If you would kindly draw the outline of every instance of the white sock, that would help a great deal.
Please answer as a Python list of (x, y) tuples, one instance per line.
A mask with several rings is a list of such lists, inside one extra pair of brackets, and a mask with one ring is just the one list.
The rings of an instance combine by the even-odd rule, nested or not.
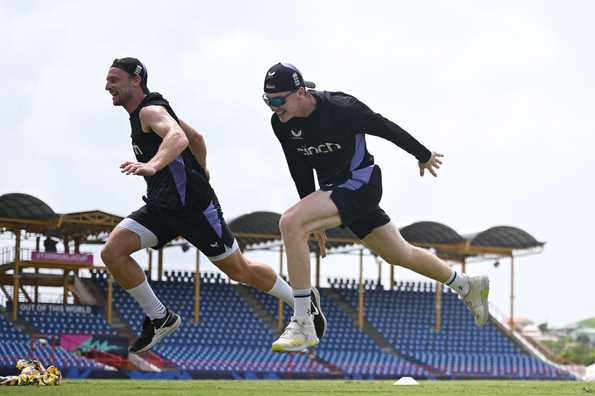
[(309, 317), (311, 313), (311, 289), (310, 288), (306, 289), (293, 289), (294, 307), (294, 316), (301, 318)]
[(148, 317), (152, 320), (165, 317), (166, 313), (166, 308), (156, 296), (146, 279), (139, 285), (131, 289), (126, 290), (139, 304)]
[(469, 291), (470, 287), (469, 282), (467, 276), (463, 274), (459, 275), (456, 271), (453, 270), (451, 275), (445, 284), (464, 297)]
[(276, 275), (276, 280), (271, 290), (270, 289), (267, 293), (272, 295), (280, 299), (293, 308), (294, 303), (293, 298), (293, 293), (292, 289), (286, 281), (278, 275)]

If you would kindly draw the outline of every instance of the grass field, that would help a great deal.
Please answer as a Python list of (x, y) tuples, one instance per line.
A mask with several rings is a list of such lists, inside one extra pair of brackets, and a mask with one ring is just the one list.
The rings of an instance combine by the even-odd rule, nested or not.
[(295, 381), (264, 381), (190, 380), (186, 381), (178, 380), (163, 381), (151, 380), (67, 380), (63, 385), (56, 387), (0, 387), (0, 394), (21, 395), (73, 395), (96, 396), (129, 395), (143, 396), (150, 395), (202, 395), (225, 396), (252, 395), (256, 396), (277, 395), (289, 396), (298, 395), (302, 396), (319, 395), (396, 395), (400, 396), (419, 395), (459, 396), (464, 395), (474, 396), (495, 395), (513, 395), (517, 396), (528, 395), (595, 395), (595, 383), (563, 381), (422, 381), (416, 386), (394, 386), (392, 381), (319, 381), (315, 380)]

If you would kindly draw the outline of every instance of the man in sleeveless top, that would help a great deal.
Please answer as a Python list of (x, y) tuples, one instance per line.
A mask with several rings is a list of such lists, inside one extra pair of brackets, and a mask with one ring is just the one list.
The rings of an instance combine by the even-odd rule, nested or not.
[[(307, 239), (314, 233), (323, 245), (325, 240), (324, 230), (341, 225), (349, 228), (361, 239), (364, 245), (393, 265), (399, 265), (446, 284), (459, 293), (474, 315), (476, 324), (483, 327), (489, 317), (487, 302), (490, 282), (486, 276), (470, 277), (456, 272), (436, 256), (425, 250), (412, 246), (405, 241), (386, 213), (379, 207), (382, 191), (381, 171), (366, 147), (365, 135), (369, 134), (381, 137), (395, 144), (416, 158), (421, 176), (428, 170), (434, 177), (442, 162), (442, 155), (429, 150), (396, 124), (374, 112), (353, 96), (340, 92), (315, 91), (313, 83), (304, 80), (298, 69), (291, 64), (279, 63), (269, 69), (265, 77), (263, 99), (273, 112), (271, 120), (273, 130), (282, 147), (293, 179), (301, 199), (281, 216), (280, 227), (288, 262), (288, 271), (294, 293), (294, 315), (281, 337), (272, 346), (273, 351), (284, 352), (299, 351), (318, 344), (319, 340), (314, 329), (310, 297), (311, 284)], [(313, 170), (317, 173), (319, 189), (315, 189)]]
[[(141, 306), (146, 314), (141, 335), (131, 347), (130, 352), (137, 353), (147, 351), (161, 339), (175, 331), (181, 324), (180, 316), (163, 305), (153, 291), (140, 267), (131, 256), (133, 252), (147, 248), (159, 249), (176, 237), (181, 236), (194, 245), (233, 280), (249, 285), (273, 295), (292, 305), (293, 301), (290, 286), (267, 265), (249, 260), (240, 252), (237, 242), (225, 222), (220, 204), (209, 182), (206, 160), (206, 148), (203, 136), (178, 117), (161, 94), (149, 91), (147, 87), (147, 69), (137, 58), (122, 58), (114, 60), (108, 72), (105, 89), (111, 94), (114, 106), (123, 106), (130, 116), (132, 147), (137, 161), (125, 161), (120, 166), (121, 173), (144, 177), (147, 184), (147, 194), (143, 199), (146, 204), (125, 218), (111, 233), (101, 255), (110, 272), (119, 283)], [(324, 335), (326, 320), (320, 308), (318, 291), (313, 290), (312, 309), (320, 314), (316, 317), (318, 336)]]

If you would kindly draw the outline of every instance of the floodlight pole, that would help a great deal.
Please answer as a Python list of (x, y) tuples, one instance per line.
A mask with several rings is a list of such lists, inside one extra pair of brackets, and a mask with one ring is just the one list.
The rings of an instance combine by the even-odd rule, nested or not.
[(62, 280), (63, 284), (63, 304), (67, 304), (68, 294), (68, 277), (69, 271), (65, 269), (63, 269), (63, 276)]
[[(284, 320), (284, 309), (283, 302), (279, 297), (278, 301), (277, 314), (277, 323), (278, 329), (282, 329), (283, 328)], [(279, 276), (283, 277), (283, 265), (284, 249), (283, 244), (280, 245), (279, 256)]]
[(361, 331), (363, 329), (364, 321), (364, 292), (363, 269), (363, 249), (360, 249), (359, 256), (359, 285), (358, 290), (359, 288), (358, 295), (358, 327)]
[(382, 258), (379, 256), (375, 256), (376, 261), (378, 265), (378, 285), (381, 286), (382, 286)]
[(436, 281), (435, 304), (435, 319), (434, 330), (438, 333), (441, 329), (442, 307), (442, 299), (443, 285), (440, 281)]
[(320, 260), (321, 258), (320, 253), (318, 250), (316, 253), (316, 270), (315, 281), (315, 285), (318, 289), (320, 286)]
[(392, 291), (394, 288), (394, 265), (390, 264), (390, 285), (389, 289)]
[(511, 261), (510, 290), (510, 312), (509, 323), (511, 335), (514, 331), (514, 327), (515, 325), (514, 318), (514, 301), (515, 297), (514, 288), (514, 274), (515, 276), (514, 267), (514, 257), (512, 253), (511, 253), (510, 257)]
[(113, 278), (112, 274), (108, 270), (107, 285), (107, 322), (112, 325), (112, 312), (113, 290)]
[[(39, 283), (38, 277), (36, 277), (34, 288), (34, 301), (37, 305), (38, 302), (39, 296), (38, 282)], [(36, 238), (36, 251), (40, 252), (40, 238), (38, 235)], [(39, 273), (39, 267), (35, 267), (35, 274), (38, 275)]]
[(152, 280), (152, 276), (153, 260), (153, 253), (151, 249), (147, 247), (146, 252), (147, 250), (148, 260), (148, 279), (149, 281)]
[(162, 281), (163, 265), (163, 248), (160, 248), (158, 252), (158, 281)]
[(198, 323), (200, 320), (200, 295), (201, 289), (200, 266), (200, 251), (197, 247), (196, 251), (195, 270), (195, 274), (194, 281), (195, 285), (194, 314), (194, 323)]
[(16, 242), (15, 245), (15, 255), (13, 275), (13, 293), (12, 316), (12, 320), (16, 321), (18, 317), (18, 303), (19, 299), (20, 279), (20, 265), (21, 235), (21, 230), (16, 228), (15, 233)]

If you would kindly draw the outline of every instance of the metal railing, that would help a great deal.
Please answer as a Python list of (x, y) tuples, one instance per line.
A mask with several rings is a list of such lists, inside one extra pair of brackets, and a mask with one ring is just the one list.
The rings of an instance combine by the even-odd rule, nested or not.
[(5, 247), (0, 249), (0, 265), (8, 264), (9, 263), (14, 262), (15, 254), (15, 248), (13, 247)]
[(548, 364), (568, 373), (578, 378), (577, 373), (570, 370), (568, 366), (556, 362), (551, 359), (542, 352), (539, 347), (535, 345), (525, 336), (521, 332), (514, 328), (511, 329), (509, 318), (494, 304), (490, 302), (489, 309), (492, 318), (498, 321), (501, 327), (503, 327), (508, 333), (511, 338), (521, 345), (534, 356), (547, 364)]
[[(0, 249), (0, 265), (8, 264), (14, 262), (16, 256), (15, 252), (16, 248), (14, 247), (5, 247)], [(31, 260), (31, 253), (36, 249), (26, 248), (20, 248), (20, 261), (27, 261)]]

